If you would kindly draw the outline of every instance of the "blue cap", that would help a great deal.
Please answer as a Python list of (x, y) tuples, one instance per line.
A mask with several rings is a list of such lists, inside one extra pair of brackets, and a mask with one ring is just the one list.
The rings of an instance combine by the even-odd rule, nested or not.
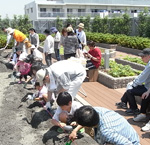
[(53, 34), (54, 33), (58, 31), (56, 27), (51, 27), (50, 30)]

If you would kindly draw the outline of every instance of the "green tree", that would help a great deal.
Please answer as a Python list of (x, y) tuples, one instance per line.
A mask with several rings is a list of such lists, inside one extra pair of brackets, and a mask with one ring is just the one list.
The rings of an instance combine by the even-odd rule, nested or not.
[(139, 18), (138, 23), (138, 30), (139, 36), (143, 37), (147, 36), (144, 34), (146, 34), (146, 30), (147, 20), (148, 14), (148, 10), (146, 7), (142, 13), (141, 11), (138, 17)]
[(59, 17), (57, 17), (56, 22), (56, 27), (60, 32), (62, 30), (63, 24), (63, 20), (59, 19)]

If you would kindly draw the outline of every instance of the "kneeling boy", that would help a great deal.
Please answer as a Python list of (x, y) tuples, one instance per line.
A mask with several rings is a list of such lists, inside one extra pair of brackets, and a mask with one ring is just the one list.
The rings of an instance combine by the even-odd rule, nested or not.
[[(71, 95), (67, 92), (63, 92), (59, 94), (57, 99), (56, 101), (58, 105), (58, 107), (52, 119), (52, 124), (57, 125), (55, 126), (65, 127), (67, 122), (67, 119), (69, 115), (74, 115), (74, 112), (82, 106), (82, 104), (76, 101), (72, 101), (72, 99)], [(79, 125), (71, 132), (76, 136), (77, 131), (83, 127)], [(74, 122), (73, 121), (70, 125), (74, 126), (75, 125), (77, 124)]]

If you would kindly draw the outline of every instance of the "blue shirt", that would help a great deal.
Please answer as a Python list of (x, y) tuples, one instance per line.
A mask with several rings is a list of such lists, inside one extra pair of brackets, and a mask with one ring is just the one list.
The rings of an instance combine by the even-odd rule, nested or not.
[(150, 88), (150, 60), (147, 65), (146, 65), (144, 70), (139, 74), (141, 75), (139, 75), (134, 79), (133, 84), (132, 86), (137, 87), (135, 86), (142, 85), (143, 85), (144, 82), (144, 86), (148, 89)]
[(140, 143), (138, 135), (132, 126), (128, 123), (126, 119), (119, 114), (111, 110), (105, 109), (107, 108), (98, 107), (94, 107), (94, 108), (97, 112), (99, 114), (99, 118), (100, 118), (97, 130), (97, 132), (95, 135), (95, 139), (99, 144), (112, 143), (110, 144), (121, 145), (140, 145)]

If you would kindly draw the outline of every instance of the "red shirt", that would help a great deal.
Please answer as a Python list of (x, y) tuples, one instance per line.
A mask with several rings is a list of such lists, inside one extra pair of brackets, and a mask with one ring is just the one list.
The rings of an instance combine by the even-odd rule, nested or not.
[(100, 49), (95, 47), (94, 49), (90, 49), (88, 53), (91, 54), (91, 55), (99, 60), (98, 62), (93, 60), (92, 58), (91, 61), (96, 67), (97, 68), (100, 66), (101, 62), (101, 53)]

